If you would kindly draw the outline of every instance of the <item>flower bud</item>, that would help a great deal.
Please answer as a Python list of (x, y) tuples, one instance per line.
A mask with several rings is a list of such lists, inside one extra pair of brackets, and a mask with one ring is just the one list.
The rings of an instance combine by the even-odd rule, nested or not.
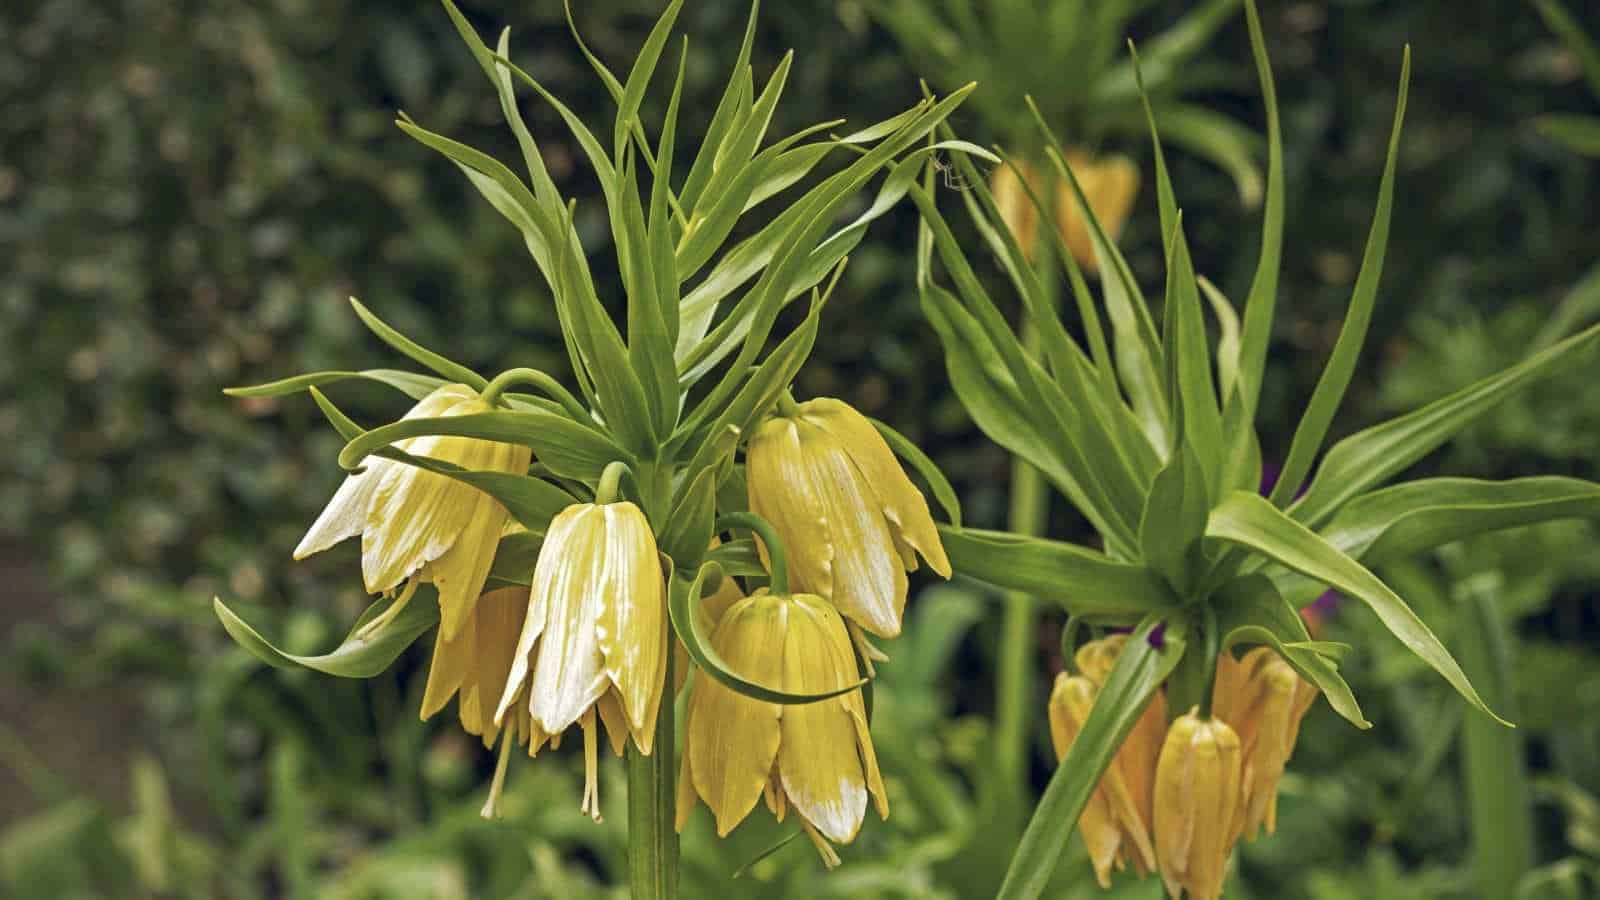
[(750, 510), (771, 522), (786, 550), (790, 579), (798, 590), (820, 596), (861, 627), (883, 638), (899, 634), (908, 587), (907, 572), (916, 570), (918, 554), (946, 579), (952, 571), (927, 505), (876, 428), (856, 410), (833, 398), (816, 398), (765, 420), (755, 431), (747, 446), (746, 469)]
[(1201, 718), (1196, 708), (1175, 720), (1168, 729), (1156, 769), (1154, 804), (1155, 847), (1162, 879), (1170, 896), (1176, 899), (1184, 889), (1196, 900), (1215, 900), (1221, 894), (1227, 861), (1234, 842), (1233, 824), (1240, 803), (1241, 753), (1239, 737), (1229, 725), (1218, 718)]

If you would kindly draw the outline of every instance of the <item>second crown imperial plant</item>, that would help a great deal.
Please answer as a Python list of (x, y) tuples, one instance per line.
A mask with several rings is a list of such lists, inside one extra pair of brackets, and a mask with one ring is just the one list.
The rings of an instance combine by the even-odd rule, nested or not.
[[(513, 58), (508, 31), (490, 45), (451, 2), (444, 8), (488, 81), (520, 151), (520, 171), (403, 113), (397, 127), (450, 161), (523, 238), (562, 327), (567, 372), (515, 367), (489, 378), (398, 332), (358, 302), (352, 309), (377, 337), (426, 371), (326, 371), (230, 392), (245, 397), (308, 392), (345, 443), (336, 461), (348, 474), (293, 554), (300, 558), (359, 535), (362, 583), (376, 597), (338, 649), (313, 657), (280, 651), (220, 601), (214, 607), (233, 638), (270, 665), (371, 678), (437, 625), (420, 715), (431, 717), (455, 698), (461, 728), (498, 752), (483, 814), (497, 814), (514, 757), (555, 751), (575, 727), (585, 773), (581, 810), (601, 820), (602, 745), (626, 760), (629, 888), (637, 899), (678, 895), (679, 832), (705, 806), (718, 837), (747, 822), (758, 804), (832, 868), (870, 819), (889, 816), (895, 778), (872, 741), (873, 680), (896, 659), (915, 572), (967, 577), (1056, 603), (1068, 620), (1047, 720), (1059, 762), (997, 885), (1001, 898), (1037, 898), (1049, 887), (1071, 833), (1081, 834), (1097, 881), (1156, 875), (1172, 898), (1222, 895), (1236, 842), (1276, 830), (1279, 786), (1304, 718), (1319, 700), (1360, 729), (1368, 725), (1338, 666), (1351, 647), (1312, 639), (1297, 611), (1329, 587), (1353, 597), (1485, 715), (1492, 715), (1443, 644), (1369, 566), (1471, 534), (1564, 515), (1565, 478), (1433, 479), (1381, 487), (1509, 393), (1576, 360), (1600, 332), (1588, 330), (1418, 411), (1321, 447), (1354, 368), (1376, 298), (1389, 225), (1409, 54), (1369, 239), (1339, 340), (1300, 421), (1276, 487), (1263, 493), (1255, 423), (1276, 299), (1285, 212), (1282, 150), (1273, 80), (1254, 4), (1244, 4), (1266, 110), (1267, 166), (1260, 259), (1242, 310), (1195, 271), (1160, 141), (1160, 115), (1144, 104), (1167, 273), (1159, 305), (1149, 301), (1115, 243), (1140, 177), (1129, 157), (1069, 155), (1035, 107), (1038, 153), (1016, 163), (957, 137), (949, 120), (974, 86), (915, 101), (898, 116), (848, 132), (835, 120), (771, 141), (767, 133), (793, 61), (786, 55), (760, 85), (751, 62), (759, 10), (752, 11), (732, 73), (696, 147), (679, 142), (688, 46), (668, 52), (681, 1), (670, 3), (622, 78), (580, 43), (577, 49), (617, 105), (610, 133), (596, 133)], [(909, 197), (921, 214), (920, 252), (906, 264), (960, 400), (982, 432), (1035, 469), (1099, 534), (1094, 547), (964, 525), (954, 489), (911, 440), (837, 399), (791, 396), (845, 262), (872, 222)], [(603, 197), (613, 270), (595, 274), (600, 259), (521, 111), (533, 97), (562, 119)], [(355, 378), (409, 397), (411, 409), (393, 421), (359, 424), (326, 391)], [(938, 169), (954, 168), (977, 239), (960, 238), (939, 208)], [(673, 73), (659, 124), (640, 116), (658, 69)], [(1029, 668), (1038, 642), (1003, 646)], [(1062, 316), (1052, 298), (1064, 283), (1073, 315)], [(974, 268), (979, 252), (996, 257), (993, 272)]]

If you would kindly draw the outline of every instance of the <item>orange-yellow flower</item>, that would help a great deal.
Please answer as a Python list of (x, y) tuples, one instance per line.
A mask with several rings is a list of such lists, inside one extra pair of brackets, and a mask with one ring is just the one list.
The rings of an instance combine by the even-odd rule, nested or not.
[(899, 635), (908, 588), (907, 572), (917, 569), (919, 554), (939, 575), (948, 578), (952, 571), (926, 502), (871, 422), (843, 401), (819, 397), (782, 411), (760, 424), (746, 447), (748, 498), (751, 511), (771, 522), (787, 552), (790, 577), (798, 590), (821, 596), (862, 628), (884, 638)]
[[(349, 475), (293, 553), (298, 560), (358, 534), (362, 536), (362, 568), (366, 589), (372, 593), (394, 592), (408, 577), (436, 585), (441, 611), (441, 634), (447, 639), (457, 638), (487, 580), (498, 543), (509, 516), (504, 506), (488, 494), (458, 480), (396, 461), (371, 456), (364, 471)], [(468, 469), (512, 473), (526, 472), (532, 450), (520, 445), (456, 436), (421, 436), (397, 441), (395, 446), (413, 455), (433, 458)], [(488, 411), (490, 404), (465, 385), (445, 384), (418, 402), (406, 415), (406, 419), (458, 416)]]
[(1196, 708), (1174, 720), (1167, 732), (1156, 769), (1154, 804), (1155, 845), (1160, 874), (1170, 896), (1176, 899), (1184, 889), (1196, 900), (1216, 900), (1221, 894), (1228, 857), (1234, 843), (1233, 821), (1241, 804), (1240, 790), (1242, 765), (1240, 741), (1233, 728), (1219, 718), (1202, 718)]
[(1213, 696), (1213, 713), (1233, 725), (1239, 736), (1243, 752), (1242, 801), (1234, 832), (1254, 840), (1263, 826), (1269, 835), (1276, 831), (1277, 786), (1296, 743), (1301, 722), (1318, 695), (1316, 688), (1304, 679), (1270, 647), (1254, 647), (1237, 662), (1229, 652), (1219, 657)]
[[(1001, 165), (991, 175), (991, 188), (1000, 217), (1010, 229), (1026, 255), (1032, 259), (1038, 238), (1039, 216), (1023, 185), (1023, 177), (1043, 204), (1051, 204), (1061, 237), (1076, 261), (1091, 273), (1098, 272), (1091, 231), (1070, 187), (1064, 180), (1058, 178), (1054, 199), (1046, 189), (1046, 173), (1030, 162), (1022, 159), (1014, 165), (1023, 172), (1020, 179), (1013, 166)], [(1064, 160), (1077, 180), (1093, 213), (1110, 240), (1116, 240), (1137, 196), (1140, 178), (1137, 166), (1127, 157), (1117, 154), (1096, 158), (1077, 148), (1064, 154)]]
[[(704, 675), (696, 680), (689, 700), (678, 802), (678, 827), (682, 829), (698, 797), (712, 810), (719, 835), (725, 835), (746, 818), (760, 798), (781, 822), (791, 807), (829, 866), (839, 861), (828, 842), (847, 843), (854, 839), (864, 819), (869, 793), (881, 817), (887, 817), (887, 802), (859, 690), (807, 704), (781, 705), (747, 697)], [(712, 634), (711, 643), (729, 666), (745, 678), (787, 693), (820, 694), (852, 684), (860, 678), (845, 625), (837, 611), (820, 597), (806, 594), (776, 595), (762, 589), (727, 608)]]
[[(1156, 862), (1150, 830), (1155, 764), (1166, 728), (1164, 700), (1159, 692), (1148, 705), (1100, 780), (1079, 822), (1100, 885), (1109, 888), (1112, 870), (1123, 870), (1130, 859), (1141, 876), (1155, 869)], [(1125, 634), (1086, 643), (1074, 656), (1080, 675), (1059, 674), (1048, 704), (1052, 738), (1058, 761), (1063, 759), (1088, 716), (1099, 690), (1127, 639)]]

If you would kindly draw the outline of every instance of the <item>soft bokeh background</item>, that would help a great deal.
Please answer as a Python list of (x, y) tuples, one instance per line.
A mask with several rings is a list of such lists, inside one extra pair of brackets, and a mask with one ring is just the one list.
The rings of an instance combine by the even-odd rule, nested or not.
[[(0, 895), (19, 897), (619, 897), (625, 823), (620, 766), (608, 767), (606, 824), (581, 817), (570, 749), (515, 767), (504, 822), (477, 819), (492, 759), (446, 719), (416, 721), (426, 641), (371, 683), (268, 670), (230, 642), (209, 610), (215, 593), (297, 648), (328, 647), (364, 605), (350, 547), (293, 565), (288, 552), (337, 482), (336, 441), (309, 400), (229, 401), (220, 388), (315, 369), (396, 365), (343, 303), (353, 293), (394, 324), (480, 369), (565, 366), (548, 298), (516, 235), (448, 164), (391, 126), (396, 109), (509, 158), (515, 151), (490, 89), (438, 5), (427, 0), (41, 0), (0, 10), (0, 769)], [(1369, 349), (1336, 428), (1344, 434), (1515, 361), (1542, 333), (1594, 318), (1600, 229), (1600, 164), (1534, 127), (1542, 114), (1600, 112), (1579, 63), (1532, 7), (1500, 0), (1403, 3), (1267, 1), (1264, 20), (1284, 108), (1289, 216), (1281, 310), (1263, 406), (1263, 447), (1281, 454), (1339, 327), (1376, 192), (1403, 44), (1414, 45), (1415, 67), (1388, 263)], [(1520, 844), (1531, 848), (1521, 896), (1581, 899), (1600, 892), (1600, 544), (1590, 524), (1571, 523), (1486, 538), (1388, 574), (1457, 652), (1470, 656), (1522, 728), (1476, 740), (1528, 768), (1515, 792), (1530, 827), (1474, 813), (1465, 747), (1484, 724), (1358, 609), (1338, 608), (1324, 634), (1359, 646), (1345, 668), (1377, 729), (1359, 734), (1322, 708), (1310, 715), (1284, 791), (1280, 836), (1242, 848), (1233, 897), (1488, 898), (1481, 874)], [(980, 821), (970, 795), (986, 762), (997, 607), (988, 593), (962, 582), (923, 587), (879, 688), (875, 728), (895, 815), (869, 825), (828, 877), (800, 840), (727, 880), (782, 834), (759, 814), (730, 842), (715, 844), (702, 817), (685, 837), (685, 896), (983, 897), (993, 893), (1009, 838), (1005, 822)], [(797, 394), (840, 396), (922, 442), (961, 489), (971, 521), (1002, 524), (1010, 465), (959, 409), (910, 288), (915, 218), (909, 207), (877, 223), (849, 268)], [(916, 100), (919, 65), (859, 0), (768, 3), (757, 36), (758, 78), (791, 46), (798, 62), (778, 116), (778, 133), (837, 116), (873, 122)], [(1418, 468), (1467, 475), (1600, 474), (1600, 402), (1591, 367), (1528, 392)], [(1173, 166), (1199, 268), (1239, 299), (1256, 253), (1257, 219), (1222, 170), (1179, 154)], [(479, 30), (512, 26), (514, 56), (591, 122), (609, 122), (612, 106), (571, 42), (558, 2), (464, 2)], [(692, 42), (683, 130), (702, 129), (738, 45), (744, 3), (691, 0), (681, 22)], [(1241, 14), (1211, 42), (1197, 99), (1259, 130), (1263, 121)], [(576, 15), (589, 43), (614, 66), (625, 66), (654, 19), (655, 2), (590, 3)], [(595, 188), (551, 111), (525, 103), (558, 182), (596, 213)], [(1123, 237), (1139, 277), (1154, 285), (1161, 274), (1153, 192), (1145, 192)], [(1058, 661), (1056, 617), (1039, 634), (1035, 786), (1050, 772), (1042, 690)], [(1146, 2), (1129, 29), (1139, 39), (1175, 20), (1185, 3)], [(373, 420), (398, 413), (389, 397), (342, 386), (340, 396)], [(1077, 850), (1059, 880), (1071, 896), (1095, 896)], [(977, 108), (952, 120), (966, 137), (997, 138)], [(1081, 538), (1085, 525), (1058, 501), (1051, 533)], [(1590, 33), (1600, 33), (1600, 7), (1587, 0), (1571, 7)], [(1126, 885), (1119, 896), (1156, 897), (1152, 882)], [(1147, 148), (1113, 143), (1147, 166)]]

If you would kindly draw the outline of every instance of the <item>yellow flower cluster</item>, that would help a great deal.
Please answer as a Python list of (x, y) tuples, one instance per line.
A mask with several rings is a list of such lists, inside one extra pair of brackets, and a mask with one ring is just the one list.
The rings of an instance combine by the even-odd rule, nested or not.
[[(665, 570), (647, 514), (632, 502), (607, 497), (568, 506), (547, 525), (528, 588), (483, 589), (510, 516), (498, 501), (463, 482), (395, 460), (373, 458), (365, 471), (350, 476), (300, 544), (297, 559), (360, 533), (367, 587), (400, 595), (386, 616), (392, 616), (424, 581), (438, 587), (442, 619), (420, 714), (429, 718), (457, 696), (461, 726), (490, 746), (500, 738), (502, 753), (486, 813), (495, 808), (510, 746), (525, 746), (531, 756), (576, 724), (583, 734), (586, 775), (583, 809), (598, 821), (598, 723), (619, 756), (629, 742), (644, 756), (656, 750), (656, 721), (665, 690), (669, 631)], [(818, 399), (782, 409), (759, 427), (747, 447), (748, 505), (771, 522), (790, 562), (795, 592), (742, 594), (731, 577), (700, 604), (715, 650), (743, 678), (785, 694), (819, 696), (859, 682), (858, 653), (875, 652), (853, 628), (890, 638), (900, 631), (910, 572), (921, 558), (945, 578), (951, 571), (928, 507), (871, 421), (838, 400)], [(881, 816), (887, 816), (887, 802), (859, 690), (804, 704), (782, 705), (745, 696), (710, 678), (702, 678), (689, 701), (679, 798), (679, 828), (702, 799), (724, 835), (746, 817), (761, 797), (780, 822), (792, 808), (830, 866), (838, 862), (829, 842), (850, 842), (861, 828), (869, 794)], [(470, 469), (522, 474), (531, 462), (526, 447), (461, 437), (419, 437), (397, 442), (398, 449)], [(484, 412), (492, 405), (464, 385), (445, 385), (420, 401), (406, 418), (444, 417)]]
[[(1122, 870), (1130, 860), (1140, 877), (1158, 870), (1169, 894), (1176, 899), (1184, 891), (1197, 900), (1214, 900), (1221, 895), (1228, 857), (1240, 836), (1255, 839), (1263, 826), (1270, 835), (1276, 828), (1277, 784), (1293, 751), (1301, 721), (1318, 693), (1269, 647), (1256, 647), (1237, 660), (1227, 652), (1219, 657), (1209, 717), (1192, 708), (1168, 724), (1165, 698), (1159, 690), (1136, 723), (1099, 782), (1078, 823), (1100, 885), (1109, 888), (1113, 870)], [(1074, 656), (1078, 675), (1059, 674), (1050, 698), (1049, 715), (1057, 759), (1065, 758), (1128, 636), (1115, 635), (1083, 645)]]

